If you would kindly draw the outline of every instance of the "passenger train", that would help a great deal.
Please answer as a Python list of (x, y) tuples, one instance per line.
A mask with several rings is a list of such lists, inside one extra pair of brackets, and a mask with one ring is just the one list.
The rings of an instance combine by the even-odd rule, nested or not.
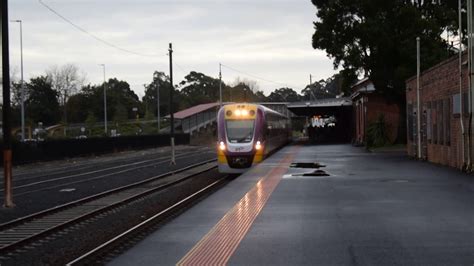
[(223, 106), (218, 113), (217, 119), (218, 141), (217, 145), (218, 163), (219, 172), (224, 173), (242, 173), (255, 164), (259, 163), (270, 153), (289, 142), (291, 135), (290, 121), (288, 117), (261, 105), (241, 103), (242, 104), (231, 104)]

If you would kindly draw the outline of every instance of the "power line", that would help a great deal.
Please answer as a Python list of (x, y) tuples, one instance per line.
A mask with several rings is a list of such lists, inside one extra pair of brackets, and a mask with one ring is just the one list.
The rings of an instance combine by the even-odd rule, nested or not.
[(176, 59), (174, 63), (178, 68), (179, 68), (184, 75), (187, 75), (187, 71), (181, 66), (177, 63), (176, 64)]
[(94, 34), (89, 32), (85, 29), (76, 24), (46, 4), (41, 0), (38, 0), (40, 4), (44, 6), (46, 8), (51, 12), (78, 30), (82, 32), (92, 38), (108, 46), (126, 53), (144, 57), (155, 57), (162, 56), (159, 54), (148, 54), (140, 53), (130, 50), (121, 47), (103, 39)]

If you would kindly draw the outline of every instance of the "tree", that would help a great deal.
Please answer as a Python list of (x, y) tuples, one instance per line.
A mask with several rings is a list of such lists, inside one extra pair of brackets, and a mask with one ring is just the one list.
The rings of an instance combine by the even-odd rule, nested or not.
[(142, 98), (142, 101), (156, 116), (157, 112), (157, 88), (159, 88), (160, 115), (162, 117), (169, 114), (169, 92), (170, 86), (169, 77), (164, 74), (166, 73), (155, 71), (154, 73), (154, 77), (150, 84), (145, 85), (145, 94)]
[(254, 81), (237, 77), (233, 84), (234, 86), (227, 88), (231, 95), (230, 100), (236, 102), (257, 102), (263, 100), (267, 100), (266, 98), (262, 99), (263, 92), (258, 92), (258, 85), (256, 81)]
[(91, 96), (86, 94), (81, 91), (81, 92), (69, 97), (66, 108), (67, 108), (68, 120), (73, 123), (81, 123), (85, 121), (91, 111), (93, 101)]
[(267, 99), (269, 98), (265, 96), (263, 92), (263, 91), (258, 90), (258, 91), (255, 92), (256, 101), (259, 102), (265, 102), (270, 101)]
[(25, 101), (30, 119), (35, 123), (42, 122), (46, 125), (50, 125), (55, 124), (60, 121), (60, 112), (58, 100), (58, 93), (52, 89), (52, 86), (47, 77), (41, 76), (36, 78), (32, 78), (29, 83), (25, 84), (26, 88), (28, 92), (28, 97)]
[(397, 102), (404, 102), (404, 83), (407, 78), (415, 74), (416, 68), (416, 36), (420, 37), (423, 44), (422, 60), (424, 70), (446, 57), (448, 43), (440, 36), (446, 28), (453, 31), (456, 25), (456, 19), (457, 1), (441, 0), (437, 1), (407, 0), (380, 1), (374, 0), (338, 0), (334, 1), (312, 0), (317, 9), (318, 21), (314, 23), (315, 31), (312, 44), (315, 49), (324, 49), (333, 60), (335, 68), (342, 66), (346, 71), (341, 74), (345, 77), (368, 76), (375, 85), (378, 91), (386, 95), (388, 99)]
[[(134, 117), (134, 113), (132, 109), (136, 107), (137, 108), (141, 106), (141, 104), (138, 97), (132, 89), (131, 91), (130, 85), (125, 81), (118, 80), (115, 78), (108, 80), (105, 85), (107, 90), (107, 111), (108, 121), (111, 117), (115, 120), (116, 116), (116, 112), (119, 112), (118, 117), (123, 120), (129, 119)], [(102, 95), (97, 97), (102, 100), (103, 100), (103, 85), (95, 88), (95, 95)]]
[(351, 84), (345, 82), (344, 75), (340, 72), (332, 76), (326, 79), (327, 80), (322, 79), (311, 84), (305, 87), (302, 91), (302, 99), (306, 100), (322, 99), (330, 98), (334, 98), (344, 92), (347, 94), (350, 93), (349, 90)]
[[(82, 85), (85, 79), (84, 76), (79, 74), (79, 69), (76, 65), (72, 64), (67, 64), (60, 67), (54, 66), (47, 70), (46, 73), (49, 82), (54, 90), (58, 93), (59, 101), (61, 102), (63, 110), (63, 123), (67, 125), (67, 102), (70, 96), (74, 95)], [(66, 127), (64, 127), (64, 132), (66, 135)]]
[[(422, 69), (426, 69), (447, 57), (447, 43), (440, 35), (447, 29), (454, 36), (457, 22), (457, 1), (439, 0), (435, 1), (413, 0), (395, 0), (389, 1), (367, 0), (311, 0), (317, 8), (318, 21), (314, 22), (315, 31), (312, 42), (313, 48), (325, 50), (332, 59), (335, 68), (341, 67), (345, 70), (341, 74), (346, 82), (358, 76), (367, 76), (374, 84), (378, 92), (385, 96), (388, 101), (399, 104), (403, 120), (405, 116), (405, 80), (416, 73), (416, 37), (420, 37), (422, 45), (421, 59)], [(399, 130), (399, 137), (405, 136), (402, 126)]]
[(125, 106), (122, 104), (120, 103), (115, 106), (115, 111), (113, 117), (113, 123), (117, 126), (119, 126), (117, 125), (126, 121), (128, 117), (127, 110)]
[(88, 115), (85, 121), (86, 126), (89, 131), (89, 135), (92, 135), (92, 131), (97, 121), (97, 120), (93, 112), (91, 111), (89, 111)]
[(188, 101), (189, 106), (194, 106), (200, 104), (206, 103), (215, 102), (219, 101), (219, 80), (206, 75), (202, 73), (191, 71), (180, 84), (181, 89), (181, 93)]
[(274, 91), (268, 96), (268, 100), (271, 102), (295, 102), (300, 100), (300, 97), (296, 91), (291, 88), (279, 88)]

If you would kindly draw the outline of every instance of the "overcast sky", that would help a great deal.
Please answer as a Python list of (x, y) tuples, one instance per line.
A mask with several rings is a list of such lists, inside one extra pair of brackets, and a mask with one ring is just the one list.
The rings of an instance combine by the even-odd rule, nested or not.
[[(23, 19), (23, 36), (25, 79), (42, 74), (51, 66), (74, 63), (85, 73), (88, 83), (96, 84), (102, 82), (102, 68), (97, 64), (105, 64), (107, 78), (115, 77), (129, 82), (133, 90), (140, 96), (144, 94), (143, 84), (151, 82), (154, 69), (169, 74), (167, 51), (169, 42), (173, 42), (175, 83), (179, 83), (188, 72), (197, 71), (218, 78), (219, 62), (246, 73), (293, 87), (299, 92), (309, 81), (309, 74), (313, 74), (316, 79), (326, 78), (335, 73), (331, 62), (324, 51), (314, 50), (311, 45), (316, 10), (309, 0), (132, 0), (42, 0), (48, 5), (81, 27), (107, 41), (122, 48), (150, 56), (135, 56), (107, 46), (76, 29), (62, 20), (35, 0), (9, 0), (10, 19)], [(19, 24), (10, 22), (11, 66), (19, 77), (20, 52), (19, 45)], [(282, 85), (256, 79), (223, 67), (223, 78), (226, 83), (232, 83), (238, 77), (257, 81), (260, 89), (267, 94)]]

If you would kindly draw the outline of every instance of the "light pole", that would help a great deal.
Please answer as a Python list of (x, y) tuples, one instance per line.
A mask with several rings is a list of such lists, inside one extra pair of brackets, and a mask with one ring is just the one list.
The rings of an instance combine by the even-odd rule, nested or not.
[(106, 89), (106, 81), (105, 68), (105, 64), (101, 64), (99, 65), (103, 67), (103, 77), (104, 81), (103, 88), (103, 92), (104, 100), (103, 98), (104, 104), (104, 127), (105, 135), (107, 136), (108, 131), (107, 126), (107, 106)]
[(160, 123), (160, 96), (159, 89), (158, 74), (156, 71), (153, 76), (154, 78), (154, 82), (156, 83), (157, 97), (157, 120), (158, 134), (159, 134), (161, 126)]
[(11, 120), (10, 91), (10, 80), (9, 47), (9, 38), (8, 15), (8, 0), (3, 0), (0, 4), (1, 37), (2, 63), (2, 76), (3, 88), (2, 92), (3, 100), (2, 116), (3, 146), (4, 186), (4, 207), (11, 208), (15, 206), (13, 202), (12, 167), (12, 155), (11, 132)]
[(421, 118), (420, 89), (420, 37), (416, 37), (417, 51), (417, 140), (418, 152), (417, 150), (418, 155), (418, 159), (422, 159), (421, 150), (422, 152), (421, 145)]
[(219, 67), (219, 92), (220, 100), (219, 104), (220, 102), (220, 106), (221, 108), (223, 103), (222, 100), (222, 74), (221, 67), (222, 69), (222, 65), (220, 62)]
[(310, 74), (310, 83), (308, 89), (309, 87), (309, 100), (311, 101), (312, 96), (314, 100), (318, 100), (317, 99), (313, 92), (312, 86), (313, 82), (312, 81), (313, 76), (314, 75)]
[(169, 57), (170, 77), (170, 99), (169, 103), (170, 117), (170, 130), (171, 150), (171, 160), (170, 165), (176, 165), (175, 158), (175, 149), (174, 128), (174, 123), (173, 102), (173, 94), (174, 90), (173, 79), (173, 72), (172, 55), (173, 51), (172, 47), (172, 43), (170, 43), (169, 46)]
[(22, 20), (11, 20), (11, 22), (19, 23), (20, 25), (20, 39), (21, 61), (20, 65), (21, 71), (20, 92), (21, 110), (21, 140), (24, 141), (25, 139), (25, 111), (24, 104), (25, 98), (24, 85), (24, 81), (23, 60), (23, 51), (22, 30)]

